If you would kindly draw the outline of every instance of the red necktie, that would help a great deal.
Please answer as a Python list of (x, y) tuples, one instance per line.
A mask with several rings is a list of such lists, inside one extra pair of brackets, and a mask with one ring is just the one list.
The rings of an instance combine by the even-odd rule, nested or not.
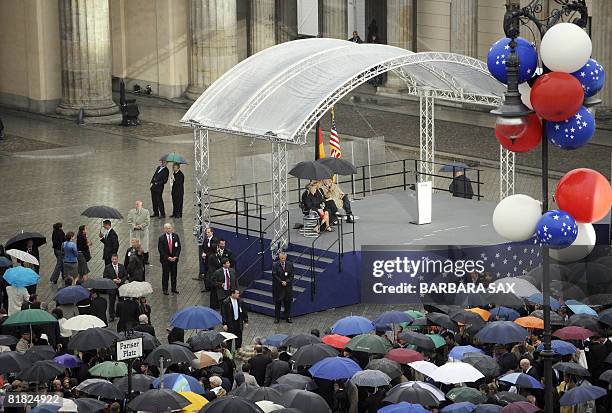
[(166, 236), (168, 237), (168, 242), (169, 254), (172, 255), (172, 240), (171, 235)]
[(225, 289), (228, 290), (230, 286), (230, 277), (228, 269), (225, 269)]

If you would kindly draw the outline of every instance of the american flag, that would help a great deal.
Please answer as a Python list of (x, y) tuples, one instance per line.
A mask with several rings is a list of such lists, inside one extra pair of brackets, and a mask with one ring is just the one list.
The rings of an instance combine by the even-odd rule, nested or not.
[(336, 129), (335, 116), (335, 108), (332, 108), (331, 115), (331, 119), (330, 142), (330, 157), (340, 158), (341, 156), (340, 140)]

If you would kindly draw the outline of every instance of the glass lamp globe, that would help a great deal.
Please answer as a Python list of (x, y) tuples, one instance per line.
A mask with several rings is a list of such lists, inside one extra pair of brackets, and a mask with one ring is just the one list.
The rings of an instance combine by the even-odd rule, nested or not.
[(496, 131), (503, 137), (513, 140), (520, 138), (524, 134), (528, 127), (527, 117), (524, 116), (510, 117), (497, 116), (496, 121)]

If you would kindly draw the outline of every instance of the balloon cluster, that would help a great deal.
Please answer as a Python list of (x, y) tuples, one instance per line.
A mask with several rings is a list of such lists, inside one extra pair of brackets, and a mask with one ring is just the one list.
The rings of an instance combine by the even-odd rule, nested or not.
[[(549, 71), (543, 73), (537, 66), (538, 56), (535, 46), (522, 38), (516, 39), (516, 50), (519, 60), (519, 89), (523, 103), (536, 113), (528, 116), (525, 132), (516, 139), (507, 139), (501, 129), (496, 129), (496, 137), (502, 146), (513, 152), (529, 152), (541, 142), (543, 129), (551, 143), (563, 149), (572, 150), (584, 146), (595, 133), (595, 119), (589, 110), (583, 106), (585, 98), (593, 96), (601, 90), (605, 81), (605, 69), (595, 60), (590, 57), (592, 50), (591, 40), (584, 30), (571, 23), (559, 23), (548, 30), (541, 41), (540, 56), (543, 64)], [(551, 248), (551, 256), (558, 261), (569, 262), (580, 260), (590, 254), (595, 244), (595, 231), (592, 224), (604, 218), (612, 207), (612, 188), (608, 180), (598, 172), (587, 168), (580, 168), (568, 172), (558, 183), (554, 197), (560, 209), (542, 212), (540, 202), (526, 195), (519, 194), (506, 197), (496, 207), (493, 216), (493, 224), (497, 233), (508, 240), (518, 242), (527, 240), (535, 235), (538, 242)], [(510, 52), (510, 39), (504, 37), (492, 45), (487, 60), (489, 71), (499, 82), (508, 83), (505, 62)]]

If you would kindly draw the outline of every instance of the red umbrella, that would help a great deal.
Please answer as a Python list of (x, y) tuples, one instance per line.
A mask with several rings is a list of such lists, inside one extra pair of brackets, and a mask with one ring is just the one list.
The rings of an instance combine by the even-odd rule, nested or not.
[(509, 404), (502, 409), (500, 413), (533, 413), (541, 411), (541, 409), (534, 405), (528, 402), (520, 401)]
[(385, 358), (395, 361), (401, 364), (407, 364), (412, 362), (425, 360), (422, 354), (416, 351), (411, 349), (401, 348), (396, 348), (389, 351), (385, 356)]
[(332, 335), (327, 335), (322, 338), (322, 342), (328, 345), (337, 349), (344, 349), (346, 345), (350, 340), (350, 338), (348, 337), (336, 334), (330, 334)]
[(584, 340), (596, 334), (590, 330), (577, 326), (568, 326), (557, 330), (552, 335), (565, 340)]

